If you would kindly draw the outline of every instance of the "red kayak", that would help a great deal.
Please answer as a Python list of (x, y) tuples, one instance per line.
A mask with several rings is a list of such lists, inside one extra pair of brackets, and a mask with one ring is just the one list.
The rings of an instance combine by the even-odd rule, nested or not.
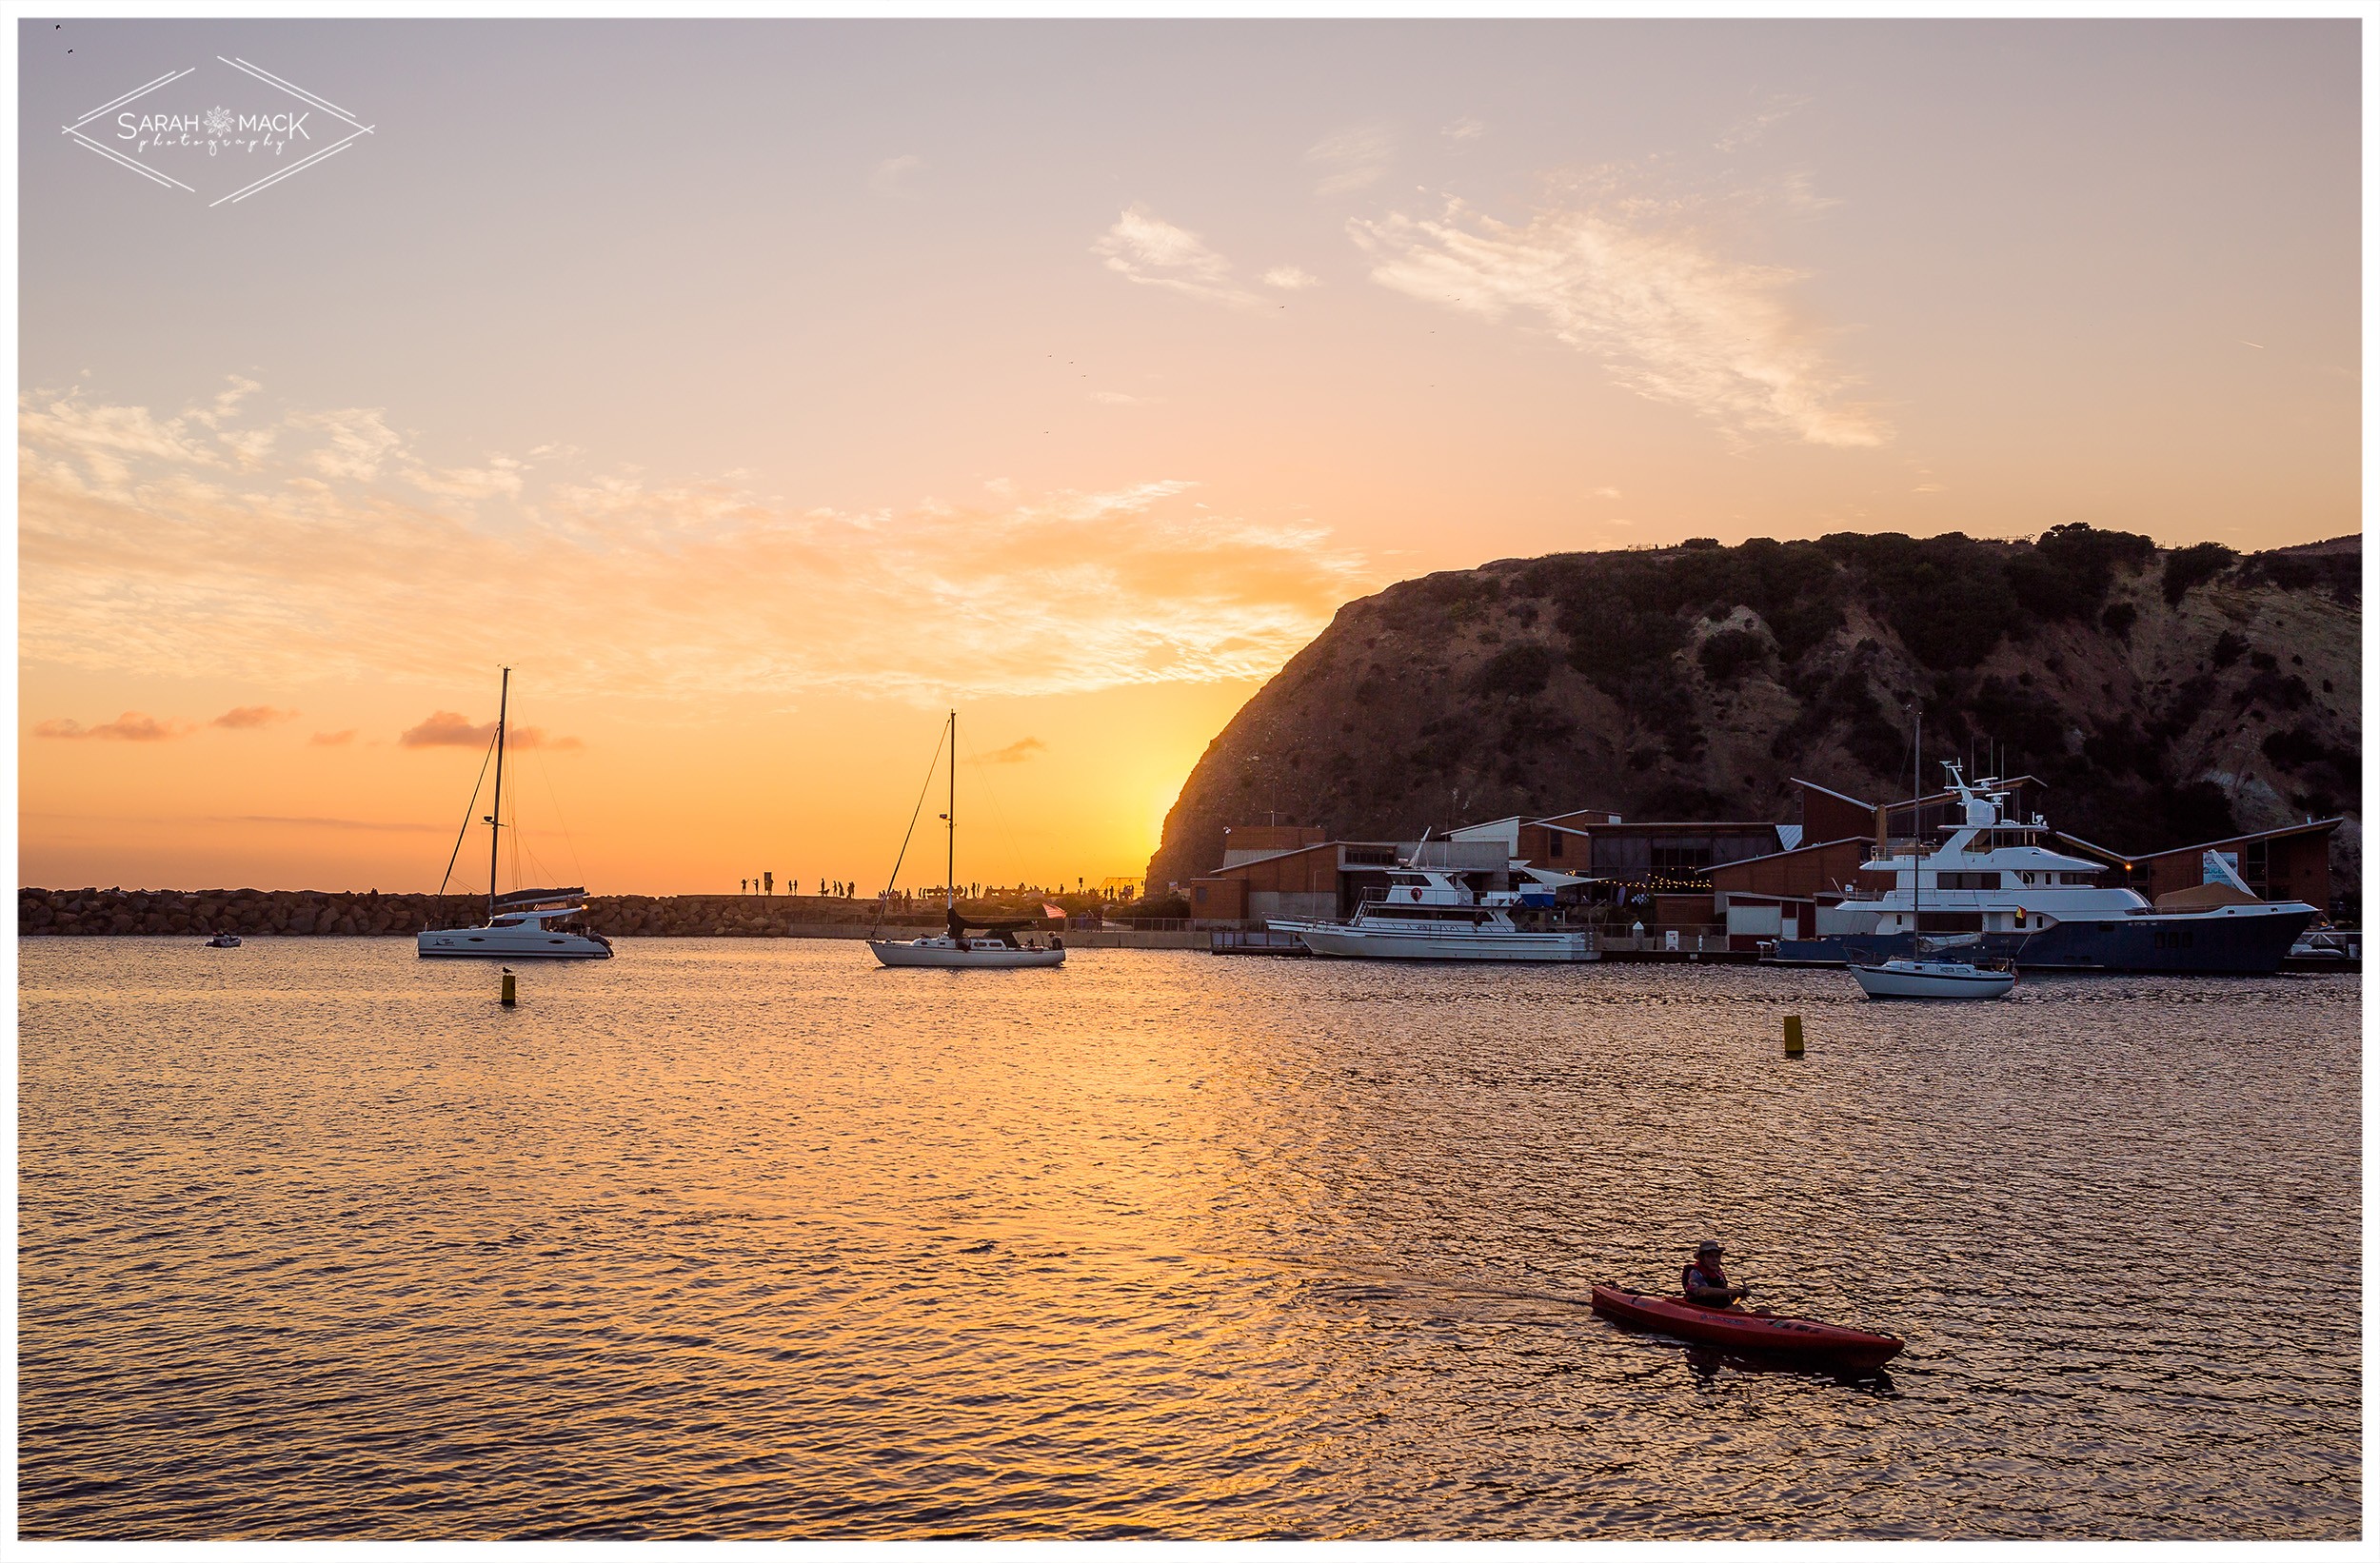
[(1746, 1351), (1820, 1358), (1832, 1364), (1860, 1368), (1876, 1368), (1903, 1351), (1906, 1342), (1898, 1338), (1757, 1310), (1699, 1304), (1678, 1297), (1651, 1295), (1614, 1286), (1597, 1285), (1593, 1288), (1595, 1313), (1679, 1337)]

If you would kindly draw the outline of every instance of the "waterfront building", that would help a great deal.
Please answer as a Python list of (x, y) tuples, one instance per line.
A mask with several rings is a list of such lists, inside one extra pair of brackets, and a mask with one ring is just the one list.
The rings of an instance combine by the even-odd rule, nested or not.
[[(1872, 897), (1892, 888), (1892, 875), (1861, 869), (1892, 841), (1932, 837), (1957, 819), (1958, 797), (1949, 789), (1878, 804), (1796, 777), (1798, 821), (1628, 821), (1608, 809), (1581, 808), (1543, 817), (1511, 816), (1458, 827), (1426, 842), (1331, 839), (1320, 826), (1252, 823), (1227, 828), (1221, 864), (1185, 887), (1195, 922), (1234, 925), (1275, 919), (1342, 919), (1354, 915), (1366, 894), (1386, 890), (1390, 869), (1419, 857), (1427, 866), (1458, 868), (1476, 894), (1507, 889), (1517, 867), (1552, 870), (1589, 880), (1577, 897), (1651, 933), (1725, 934), (1731, 948), (1750, 950), (1778, 939), (1809, 939), (1856, 930), (1834, 926), (1829, 913), (1846, 898)], [(2343, 821), (2330, 818), (2149, 853), (2128, 854), (2052, 831), (2061, 849), (2108, 865), (2101, 883), (2130, 887), (2159, 905), (2177, 896), (2205, 896), (2205, 854), (2217, 853), (2255, 897), (2332, 908), (2329, 839)], [(2013, 820), (2038, 819), (2048, 788), (2038, 777), (2023, 775), (1992, 782)]]

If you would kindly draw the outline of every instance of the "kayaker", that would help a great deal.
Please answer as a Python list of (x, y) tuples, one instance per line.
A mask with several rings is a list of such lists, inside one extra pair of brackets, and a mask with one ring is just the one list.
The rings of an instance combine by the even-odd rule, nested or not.
[(1688, 1300), (1711, 1306), (1727, 1306), (1740, 1298), (1749, 1298), (1754, 1289), (1748, 1284), (1737, 1286), (1730, 1283), (1723, 1268), (1723, 1249), (1716, 1241), (1705, 1239), (1696, 1246), (1693, 1262), (1683, 1268), (1682, 1291)]

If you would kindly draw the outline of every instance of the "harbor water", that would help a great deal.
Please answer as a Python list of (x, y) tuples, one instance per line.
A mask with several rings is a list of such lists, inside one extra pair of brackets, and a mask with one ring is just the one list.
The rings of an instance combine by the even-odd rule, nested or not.
[[(526, 969), (507, 1010), (492, 966), (417, 961), (408, 940), (260, 939), (225, 952), (190, 939), (20, 940), (20, 1527), (28, 1538), (1359, 1537), (2353, 1537), (2360, 1506), (2359, 978), (2025, 979), (2009, 1000), (1945, 1007), (1866, 1002), (1842, 972), (1638, 966), (1424, 967), (1100, 949), (1049, 972), (892, 971), (845, 941), (624, 940), (614, 961)], [(1704, 1236), (1772, 1307), (1906, 1335), (1904, 1356), (1866, 1379), (1729, 1359), (1601, 1321), (1581, 1304), (1595, 1280), (1665, 1289)], [(1807, 1057), (1782, 1056), (1786, 1016), (1803, 1018)]]

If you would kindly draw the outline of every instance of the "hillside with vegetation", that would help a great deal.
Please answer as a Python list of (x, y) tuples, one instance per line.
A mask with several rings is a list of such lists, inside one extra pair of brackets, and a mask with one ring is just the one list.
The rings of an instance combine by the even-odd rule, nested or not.
[(1922, 707), (1930, 757), (1961, 758), (1995, 744), (2005, 772), (2041, 777), (2053, 825), (2125, 851), (2147, 851), (2335, 813), (2350, 817), (2333, 846), (2341, 891), (2359, 882), (2360, 537), (2243, 556), (2215, 543), (2161, 550), (2149, 538), (2075, 524), (2021, 543), (1876, 533), (1513, 560), (1408, 581), (1346, 605), (1216, 737), (1183, 787), (1148, 872), (1153, 887), (1188, 880), (1219, 863), (1226, 825), (1279, 820), (1354, 839), (1403, 840), (1467, 821), (1599, 806), (1634, 819), (1793, 819), (1795, 776), (1874, 801), (1906, 795), (1911, 705)]

